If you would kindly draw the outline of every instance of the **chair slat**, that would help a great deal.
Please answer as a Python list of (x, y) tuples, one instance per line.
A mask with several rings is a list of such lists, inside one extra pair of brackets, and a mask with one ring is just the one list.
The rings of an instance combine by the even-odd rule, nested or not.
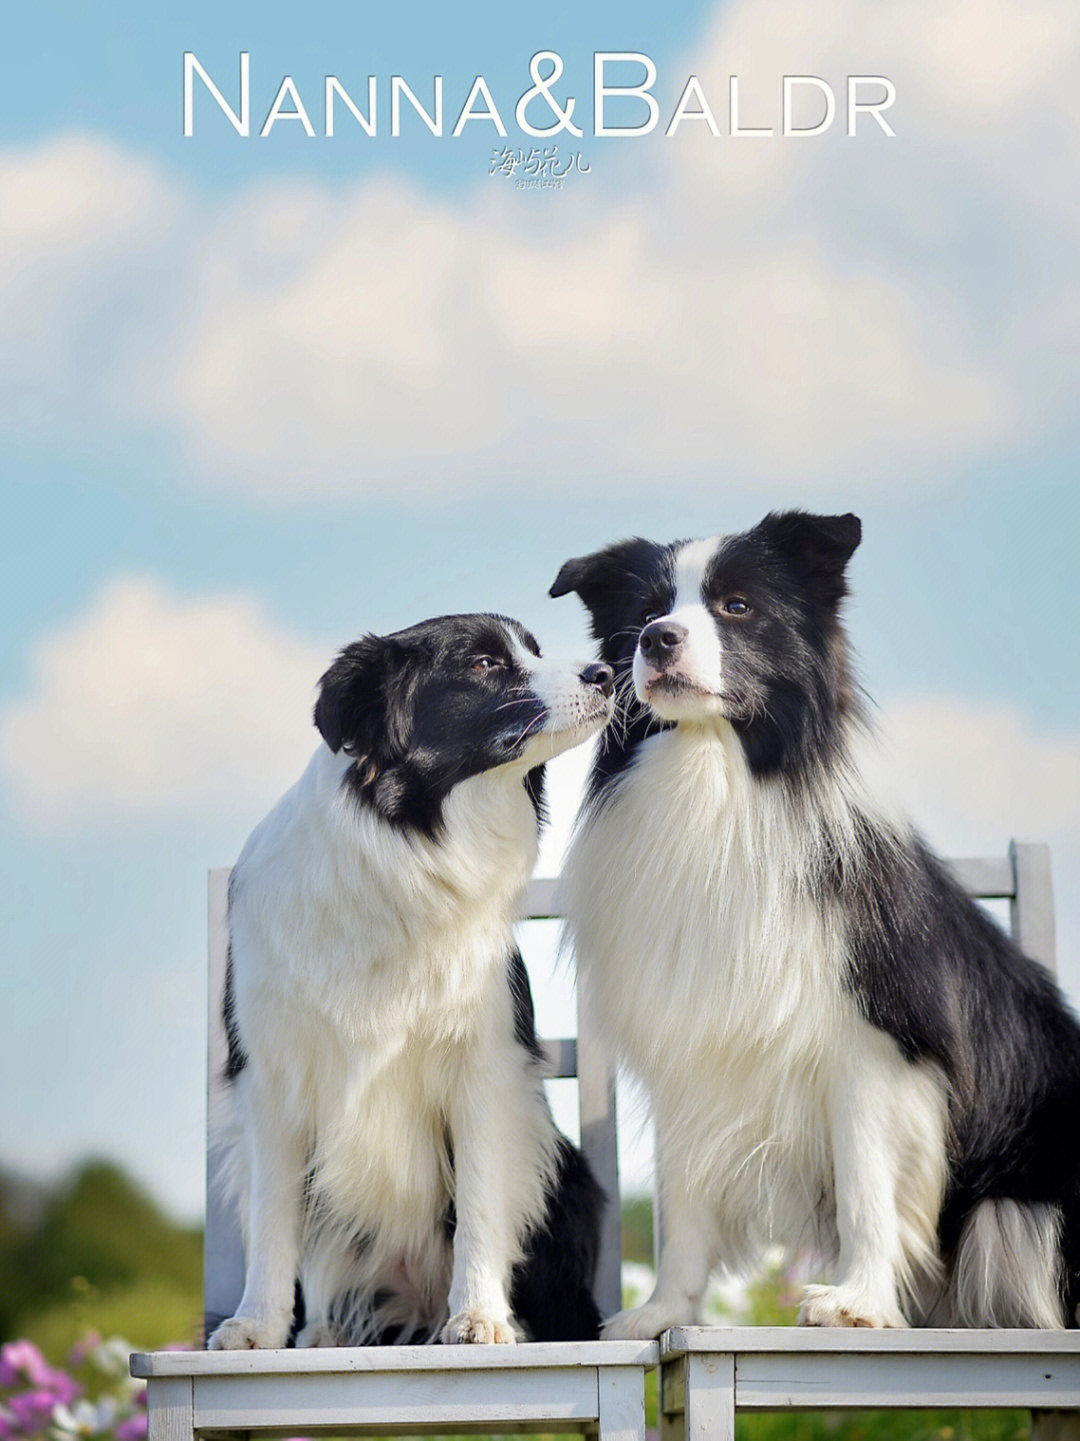
[(224, 1079), (227, 1045), (222, 1013), (228, 942), (227, 920), (229, 868), (211, 869), (208, 879), (208, 1054), (207, 1099), (206, 1212), (204, 1251), (204, 1311), (208, 1329), (234, 1313), (242, 1295), (244, 1274), (242, 1231), (236, 1207), (227, 1189), (220, 1145), (225, 1105)]
[(1015, 872), (1009, 856), (1001, 857), (952, 859), (945, 863), (963, 888), (972, 896), (979, 899), (1014, 899), (1016, 891)]
[(1050, 850), (1046, 844), (1020, 843), (1014, 840), (1010, 845), (1009, 855), (1015, 878), (1015, 892), (1011, 906), (1011, 922), (1014, 939), (1025, 953), (1042, 964), (1053, 974), (1057, 972), (1055, 923)]

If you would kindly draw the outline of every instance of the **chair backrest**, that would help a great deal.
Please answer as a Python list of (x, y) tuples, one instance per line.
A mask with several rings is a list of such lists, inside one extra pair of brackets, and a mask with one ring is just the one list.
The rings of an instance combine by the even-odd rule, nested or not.
[[(238, 1217), (224, 1190), (215, 1138), (219, 1124), (226, 1045), (221, 1012), (227, 945), (227, 869), (215, 869), (209, 874), (208, 1105), (207, 1192), (205, 1259), (205, 1305), (208, 1316), (229, 1316), (235, 1309), (243, 1289), (243, 1251)], [(608, 1197), (595, 1295), (602, 1314), (610, 1315), (621, 1306), (621, 1218), (614, 1065), (579, 1009), (577, 1038), (546, 1039), (550, 1076), (578, 1078), (581, 1145)], [(1012, 937), (1029, 956), (1056, 972), (1056, 949), (1050, 853), (1048, 845), (1012, 842), (1005, 857), (952, 860), (949, 865), (963, 887), (976, 899), (1009, 901)], [(528, 892), (526, 920), (558, 919), (558, 878), (534, 878)]]

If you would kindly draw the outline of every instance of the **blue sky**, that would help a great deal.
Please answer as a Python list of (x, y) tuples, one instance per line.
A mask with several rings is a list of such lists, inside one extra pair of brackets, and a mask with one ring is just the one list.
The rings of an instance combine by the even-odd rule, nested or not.
[[(494, 8), (356, 7), (23, 7), (4, 55), (4, 277), (0, 282), (0, 394), (5, 510), (0, 641), (0, 809), (4, 908), (0, 1064), (0, 1161), (51, 1174), (89, 1147), (121, 1157), (181, 1214), (200, 1205), (204, 871), (227, 860), (308, 754), (310, 686), (337, 644), (443, 610), (493, 607), (522, 616), (552, 650), (584, 647), (582, 616), (545, 592), (562, 560), (626, 532), (669, 538), (736, 529), (784, 503), (858, 511), (866, 525), (849, 615), (865, 684), (878, 703), (896, 787), (940, 847), (951, 852), (999, 851), (1014, 833), (1054, 844), (1065, 981), (1080, 995), (1080, 659), (1076, 615), (1080, 186), (1080, 113), (1068, 66), (1080, 57), (1080, 24), (1067, 0), (998, 0), (978, 15), (963, 1), (744, 1), (734, 6)], [(687, 133), (638, 141), (573, 140), (592, 168), (560, 192), (530, 193), (487, 171), (492, 135), (305, 138), (292, 128), (242, 141), (208, 108), (194, 141), (180, 138), (181, 53), (191, 48), (227, 88), (242, 46), (251, 52), (257, 117), (288, 70), (319, 119), (322, 76), (444, 78), (450, 120), (481, 71), (509, 121), (535, 49), (558, 49), (586, 119), (594, 49), (641, 49), (655, 58), (665, 122), (689, 72), (699, 72), (719, 115), (731, 72), (764, 116), (780, 74), (885, 73), (897, 83), (896, 135), (750, 142)], [(562, 1031), (569, 1000), (565, 981), (544, 985), (540, 1013)], [(567, 772), (555, 829), (565, 831), (572, 786)]]

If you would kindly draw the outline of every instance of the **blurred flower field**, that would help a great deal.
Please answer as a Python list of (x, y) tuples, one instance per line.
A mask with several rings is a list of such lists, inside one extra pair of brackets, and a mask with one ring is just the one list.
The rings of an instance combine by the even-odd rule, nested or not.
[[(146, 1434), (145, 1387), (128, 1376), (129, 1351), (201, 1345), (201, 1231), (174, 1223), (120, 1171), (106, 1163), (88, 1163), (55, 1188), (42, 1188), (0, 1171), (0, 1441), (142, 1440)], [(739, 1417), (737, 1441), (1026, 1441), (1031, 1428), (1027, 1412), (790, 1413)], [(808, 1257), (786, 1265), (778, 1255), (767, 1273), (750, 1283), (731, 1280), (715, 1283), (707, 1299), (707, 1319), (717, 1325), (793, 1324)], [(630, 1306), (647, 1297), (653, 1281), (650, 1202), (640, 1198), (624, 1203), (624, 1302)], [(648, 1441), (657, 1441), (656, 1378), (647, 1380)]]
[(51, 1364), (33, 1342), (23, 1338), (0, 1345), (0, 1441), (16, 1438), (46, 1438), (50, 1441), (72, 1441), (76, 1438), (106, 1437), (121, 1441), (141, 1441), (146, 1435), (145, 1384), (128, 1376), (128, 1358), (131, 1348), (120, 1336), (105, 1340), (92, 1332), (73, 1348), (62, 1367)]
[(101, 1436), (106, 1441), (140, 1441), (146, 1434), (145, 1385), (127, 1375), (130, 1350), (198, 1344), (201, 1307), (201, 1231), (172, 1222), (123, 1172), (109, 1163), (90, 1161), (52, 1187), (41, 1186), (11, 1172), (0, 1172), (0, 1441), (64, 1441)]

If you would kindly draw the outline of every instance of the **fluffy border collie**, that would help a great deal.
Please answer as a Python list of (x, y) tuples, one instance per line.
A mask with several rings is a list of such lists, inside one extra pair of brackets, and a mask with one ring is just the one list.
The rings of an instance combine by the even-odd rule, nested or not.
[(581, 1154), (556, 1131), (547, 1103), (529, 985), (512, 929), (536, 855), (544, 762), (599, 730), (612, 713), (612, 671), (603, 663), (543, 663), (535, 638), (517, 622), (494, 615), (445, 616), (346, 647), (323, 677), (314, 716), (323, 741), (302, 777), (253, 832), (231, 876), (225, 1017), (229, 1046), (227, 1070), (237, 1122), (233, 1151), (245, 1225), (246, 1281), (240, 1307), (210, 1337), (212, 1349), (283, 1347), (294, 1329), (294, 1285), (299, 1282), (298, 1346), (398, 1341), (512, 1342), (518, 1329), (531, 1339), (586, 1339), (599, 1331), (592, 1294), (602, 1195)]
[(1059, 1327), (1077, 1321), (1080, 1274), (1080, 1028), (1050, 977), (1016, 947), (959, 888), (917, 834), (879, 809), (862, 784), (850, 745), (861, 716), (839, 613), (847, 564), (862, 535), (856, 517), (776, 512), (746, 533), (666, 546), (634, 538), (563, 565), (550, 594), (577, 592), (590, 612), (602, 659), (614, 668), (622, 702), (600, 746), (567, 868), (569, 921), (586, 1004), (649, 1091), (657, 1126), (665, 1241), (654, 1295), (643, 1305), (610, 1321), (605, 1336), (646, 1338), (695, 1319), (713, 1267), (746, 1268), (767, 1242), (809, 1246), (835, 1260), (833, 1283), (808, 1287), (801, 1315), (805, 1324), (889, 1326), (920, 1324)]

